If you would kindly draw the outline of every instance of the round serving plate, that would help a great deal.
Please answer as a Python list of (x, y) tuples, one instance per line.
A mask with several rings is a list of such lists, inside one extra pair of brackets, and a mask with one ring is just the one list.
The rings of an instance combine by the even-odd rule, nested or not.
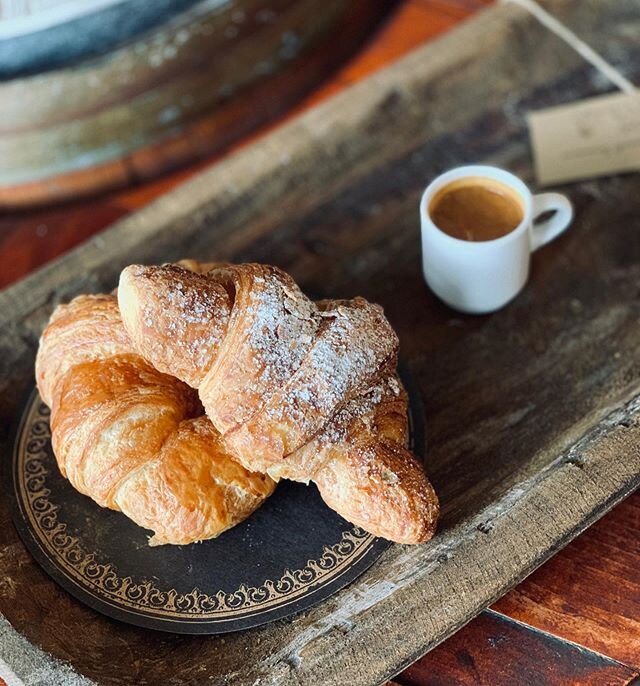
[[(85, 604), (114, 619), (148, 628), (184, 634), (214, 634), (246, 629), (289, 616), (321, 602), (358, 577), (377, 560), (391, 544), (348, 523), (324, 504), (315, 486), (283, 481), (260, 509), (220, 538), (186, 546), (148, 547), (149, 532), (117, 512), (100, 507), (89, 498), (78, 493), (60, 473), (51, 446), (49, 411), (34, 389), (28, 401), (17, 432), (12, 463), (13, 514), (18, 533), (38, 563), (63, 588)], [(402, 375), (410, 396), (411, 441), (413, 449), (422, 450), (424, 442), (418, 396), (406, 375)]]

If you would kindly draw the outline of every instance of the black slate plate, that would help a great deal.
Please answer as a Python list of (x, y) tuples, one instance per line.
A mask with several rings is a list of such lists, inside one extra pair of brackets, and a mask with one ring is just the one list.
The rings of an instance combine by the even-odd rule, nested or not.
[[(29, 399), (16, 436), (12, 465), (14, 523), (24, 543), (37, 561), (57, 583), (83, 603), (112, 618), (143, 627), (184, 634), (214, 634), (250, 628), (294, 614), (324, 600), (361, 575), (391, 544), (351, 525), (324, 504), (315, 486), (282, 481), (273, 496), (250, 518), (217, 539), (187, 546), (148, 547), (148, 533), (119, 513), (98, 507), (93, 501), (75, 491), (58, 470), (50, 443), (49, 412), (35, 390)], [(402, 378), (409, 391), (413, 449), (422, 450), (424, 440), (417, 395), (404, 373)]]

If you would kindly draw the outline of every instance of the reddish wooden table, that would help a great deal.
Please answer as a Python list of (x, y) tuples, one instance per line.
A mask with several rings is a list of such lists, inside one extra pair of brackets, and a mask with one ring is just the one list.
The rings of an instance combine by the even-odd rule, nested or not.
[[(525, 684), (627, 684), (640, 679), (640, 494), (635, 494), (567, 547), (494, 606), (396, 678), (398, 684), (414, 686), (487, 683), (493, 686)], [(59, 207), (10, 214), (0, 217), (0, 287), (6, 286), (127, 214), (139, 208), (216, 160), (211, 159), (156, 181), (117, 192)], [(363, 52), (287, 116), (291, 116), (362, 78), (470, 15), (492, 0), (406, 0)]]

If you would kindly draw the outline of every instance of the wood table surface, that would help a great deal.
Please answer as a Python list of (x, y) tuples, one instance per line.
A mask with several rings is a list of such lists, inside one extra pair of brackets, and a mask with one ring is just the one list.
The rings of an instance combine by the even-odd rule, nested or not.
[[(504, 684), (629, 684), (640, 680), (640, 494), (635, 493), (489, 609), (396, 678), (397, 684), (414, 686), (487, 683), (496, 686)], [(61, 206), (7, 214), (0, 218), (0, 287), (4, 287), (169, 190), (198, 171), (216, 162), (213, 158), (159, 180), (106, 195)], [(350, 62), (286, 117), (289, 118), (400, 57), (414, 47), (444, 31), (486, 5), (491, 0), (409, 0), (403, 3), (357, 58)], [(266, 128), (251, 137), (262, 136)]]

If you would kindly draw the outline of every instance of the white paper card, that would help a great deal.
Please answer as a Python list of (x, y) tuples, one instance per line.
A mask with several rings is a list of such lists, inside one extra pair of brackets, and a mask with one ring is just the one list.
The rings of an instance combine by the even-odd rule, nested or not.
[(540, 185), (588, 178), (628, 171), (640, 171), (640, 94), (617, 93), (583, 100), (573, 103), (531, 113), (528, 117), (537, 180)]

